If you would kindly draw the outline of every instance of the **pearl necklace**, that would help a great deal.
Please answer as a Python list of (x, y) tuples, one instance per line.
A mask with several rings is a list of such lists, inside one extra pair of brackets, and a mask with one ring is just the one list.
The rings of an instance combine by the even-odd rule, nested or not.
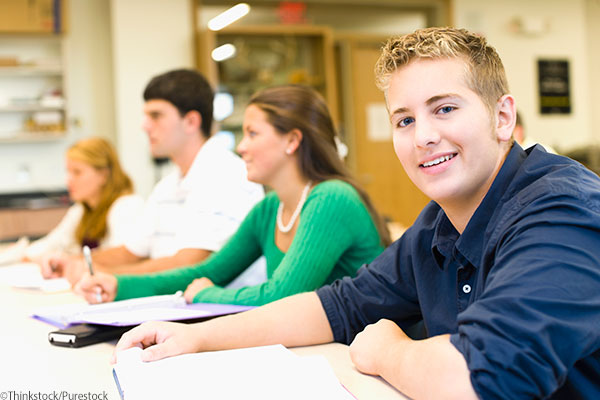
[(304, 188), (302, 193), (301, 198), (292, 216), (287, 225), (284, 225), (282, 219), (283, 206), (283, 202), (280, 201), (277, 213), (277, 224), (278, 228), (282, 233), (286, 233), (290, 231), (294, 225), (296, 220), (299, 215), (303, 205), (305, 203), (307, 195), (310, 189), (312, 183), (310, 180)]

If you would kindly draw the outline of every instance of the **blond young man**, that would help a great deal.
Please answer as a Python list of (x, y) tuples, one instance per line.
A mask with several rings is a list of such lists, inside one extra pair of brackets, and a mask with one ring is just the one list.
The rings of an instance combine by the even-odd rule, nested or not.
[[(378, 85), (384, 90), (394, 132), (394, 151), (413, 182), (432, 200), (411, 228), (374, 261), (361, 269), (355, 279), (344, 279), (313, 292), (293, 296), (245, 313), (190, 326), (164, 323), (147, 323), (124, 335), (115, 351), (137, 345), (145, 347), (142, 358), (152, 360), (183, 353), (281, 343), (289, 347), (338, 341), (351, 344), (349, 353), (359, 371), (381, 376), (410, 398), (599, 398), (600, 394), (600, 179), (567, 158), (549, 154), (537, 146), (525, 152), (512, 138), (516, 112), (501, 60), (484, 39), (465, 30), (434, 27), (389, 40), (377, 65)], [(427, 335), (424, 340), (412, 340), (403, 331), (422, 318)]]

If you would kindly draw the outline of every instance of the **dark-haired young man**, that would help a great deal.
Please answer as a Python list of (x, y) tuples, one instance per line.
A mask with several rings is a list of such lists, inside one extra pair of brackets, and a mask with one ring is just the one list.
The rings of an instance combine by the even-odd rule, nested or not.
[[(157, 183), (147, 201), (142, 220), (132, 236), (126, 240), (123, 246), (93, 251), (93, 259), (99, 268), (112, 273), (143, 273), (164, 270), (200, 262), (214, 251), (218, 250), (235, 231), (248, 212), (264, 195), (262, 187), (247, 180), (245, 165), (241, 159), (211, 138), (214, 93), (205, 78), (195, 70), (180, 69), (164, 73), (153, 78), (144, 90), (144, 118), (142, 126), (148, 136), (152, 156), (158, 158), (169, 158), (178, 169)], [(64, 273), (75, 283), (85, 270), (82, 259), (65, 257), (51, 259), (43, 268), (44, 276), (51, 276)], [(49, 267), (50, 261), (54, 267), (54, 272)]]

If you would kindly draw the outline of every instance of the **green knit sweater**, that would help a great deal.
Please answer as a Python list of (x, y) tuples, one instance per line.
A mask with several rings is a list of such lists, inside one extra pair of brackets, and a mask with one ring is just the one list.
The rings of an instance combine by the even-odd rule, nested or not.
[[(168, 294), (185, 289), (195, 278), (208, 277), (216, 285), (198, 292), (193, 302), (202, 302), (249, 305), (262, 305), (293, 294), (314, 290), (343, 276), (354, 276), (360, 266), (373, 260), (383, 249), (375, 226), (359, 195), (351, 185), (338, 180), (329, 180), (316, 185), (311, 191), (301, 211), (299, 225), (288, 251), (284, 253), (275, 245), (276, 217), (279, 200), (275, 192), (270, 193), (249, 212), (237, 231), (223, 247), (200, 264), (146, 275), (117, 275), (118, 287), (116, 300), (162, 294)], [(262, 255), (266, 256), (267, 281), (258, 285), (234, 289), (223, 288)]]

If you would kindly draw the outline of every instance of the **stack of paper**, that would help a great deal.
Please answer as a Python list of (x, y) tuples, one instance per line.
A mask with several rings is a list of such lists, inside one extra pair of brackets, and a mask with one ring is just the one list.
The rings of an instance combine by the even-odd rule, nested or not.
[(236, 399), (285, 400), (306, 399), (340, 399), (349, 400), (354, 398), (338, 381), (326, 359), (321, 356), (299, 357), (281, 345), (182, 355), (152, 362), (142, 362), (140, 358), (141, 348), (128, 349), (118, 354), (113, 373), (122, 399), (127, 400), (168, 398)]
[(33, 263), (19, 263), (8, 266), (0, 267), (0, 283), (19, 288), (24, 288), (40, 290), (47, 292), (52, 292), (68, 290), (72, 287), (70, 284), (65, 278), (48, 279), (44, 279), (37, 264)]

